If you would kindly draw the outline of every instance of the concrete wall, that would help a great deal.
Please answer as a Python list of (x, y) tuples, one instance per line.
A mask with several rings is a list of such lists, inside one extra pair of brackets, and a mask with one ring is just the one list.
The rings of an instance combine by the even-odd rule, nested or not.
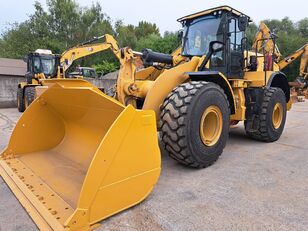
[[(0, 108), (12, 107), (16, 107), (17, 105), (17, 100), (16, 98), (18, 82), (25, 81), (25, 77), (16, 76), (0, 75)], [(107, 90), (112, 87), (113, 87), (116, 82), (116, 80), (118, 72), (114, 72), (106, 75), (102, 77), (97, 79), (85, 78), (86, 80), (90, 82), (94, 85), (100, 88), (105, 88), (103, 89)]]
[(16, 76), (12, 76), (0, 75), (0, 108), (12, 107), (16, 107), (17, 105), (17, 101), (16, 97), (17, 93), (17, 87), (19, 82), (24, 81), (24, 77)]
[(97, 87), (99, 88), (103, 88), (103, 89), (107, 90), (115, 85), (116, 81), (116, 79), (98, 79), (86, 78), (84, 79), (88, 81)]
[(95, 79), (90, 78), (86, 78), (84, 79), (90, 82), (94, 85), (99, 88), (102, 88), (106, 90), (104, 91), (108, 91), (108, 89), (112, 88), (116, 83), (118, 72), (119, 71), (117, 71), (105, 75), (99, 78)]

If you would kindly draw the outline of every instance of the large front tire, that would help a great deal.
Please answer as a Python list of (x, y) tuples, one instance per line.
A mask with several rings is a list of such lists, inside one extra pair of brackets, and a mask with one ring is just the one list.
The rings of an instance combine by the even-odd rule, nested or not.
[(165, 100), (161, 109), (161, 122), (162, 142), (170, 157), (185, 165), (197, 168), (203, 168), (212, 165), (220, 156), (226, 144), (229, 133), (229, 120), (230, 112), (227, 98), (223, 91), (217, 84), (206, 82), (191, 82), (181, 84), (172, 91)]
[(286, 119), (286, 98), (283, 90), (279, 88), (274, 88), (272, 87), (264, 90), (263, 99), (259, 112), (255, 119), (256, 121), (257, 127), (253, 129), (250, 128), (249, 129), (245, 120), (245, 128), (247, 136), (253, 139), (261, 141), (269, 142), (273, 142), (279, 139), (283, 131)]

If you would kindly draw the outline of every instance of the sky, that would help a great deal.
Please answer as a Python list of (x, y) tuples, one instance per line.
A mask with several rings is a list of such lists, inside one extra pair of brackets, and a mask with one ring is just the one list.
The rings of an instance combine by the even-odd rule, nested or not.
[[(297, 21), (308, 16), (307, 12), (308, 6), (307, 0), (294, 0), (290, 1), (278, 0), (256, 0), (252, 1), (244, 0), (217, 0), (213, 1), (199, 0), (154, 0), (150, 1), (144, 0), (93, 0), (75, 0), (82, 6), (91, 6), (92, 3), (99, 2), (102, 7), (104, 12), (111, 17), (113, 23), (118, 19), (122, 19), (125, 24), (130, 24), (137, 25), (139, 21), (144, 20), (149, 22), (156, 23), (159, 28), (161, 33), (165, 31), (177, 31), (181, 26), (176, 20), (183, 16), (210, 8), (222, 5), (228, 5), (250, 16), (257, 24), (264, 19), (281, 19), (287, 16), (293, 21)], [(0, 33), (9, 27), (10, 23), (21, 22), (27, 19), (30, 14), (34, 12), (34, 5), (35, 0), (0, 0)], [(37, 0), (45, 6), (46, 6), (46, 0)]]

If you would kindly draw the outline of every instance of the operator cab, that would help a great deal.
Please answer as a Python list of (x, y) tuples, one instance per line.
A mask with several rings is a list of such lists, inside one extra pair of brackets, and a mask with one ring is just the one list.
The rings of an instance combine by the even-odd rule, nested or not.
[(27, 70), (26, 77), (29, 84), (30, 84), (31, 79), (36, 77), (34, 76), (37, 74), (44, 74), (45, 78), (52, 78), (56, 77), (57, 73), (57, 68), (59, 65), (60, 58), (59, 55), (52, 54), (51, 50), (37, 49), (36, 51), (29, 54), (25, 57), (24, 61), (27, 62)]
[[(248, 16), (228, 6), (219, 7), (200, 12), (180, 18), (178, 21), (182, 23), (184, 29), (182, 39), (182, 55), (190, 58), (194, 56), (198, 56), (200, 57), (211, 53), (210, 57), (208, 57), (209, 65), (209, 70), (212, 70), (221, 72), (229, 78), (242, 78), (244, 74), (244, 50), (246, 49), (247, 39), (245, 36), (245, 30), (251, 20)], [(214, 44), (218, 47), (220, 43), (222, 48), (215, 50), (212, 49)], [(206, 70), (205, 63), (201, 70)]]

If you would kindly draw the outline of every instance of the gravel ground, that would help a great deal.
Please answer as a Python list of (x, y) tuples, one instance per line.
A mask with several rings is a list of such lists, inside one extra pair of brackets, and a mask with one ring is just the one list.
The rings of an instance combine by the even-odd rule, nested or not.
[[(304, 128), (308, 128), (308, 102), (295, 104), (289, 113), (285, 130), (280, 140), (274, 143), (264, 143), (251, 140), (246, 137), (242, 123), (231, 129), (229, 140), (223, 154), (213, 166), (200, 170), (189, 169), (178, 164), (172, 160), (162, 151), (162, 173), (158, 183), (152, 193), (143, 203), (103, 221), (101, 226), (98, 230), (133, 231), (140, 230), (148, 231), (153, 230), (175, 231), (234, 230), (308, 230), (308, 134)], [(0, 230), (6, 231), (15, 230), (37, 230), (37, 228), (0, 177)], [(0, 149), (5, 147), (15, 122), (20, 116), (16, 109), (0, 109)]]

